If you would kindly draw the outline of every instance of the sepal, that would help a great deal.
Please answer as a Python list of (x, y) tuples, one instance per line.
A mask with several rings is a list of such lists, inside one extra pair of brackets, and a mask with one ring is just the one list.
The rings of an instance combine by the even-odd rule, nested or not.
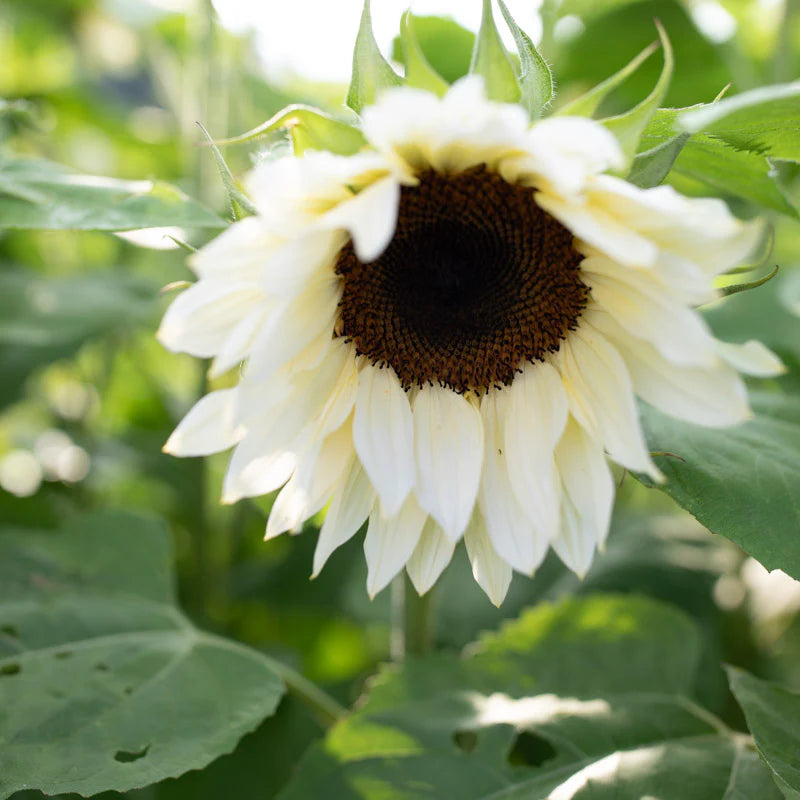
[(364, 0), (360, 25), (354, 48), (352, 75), (347, 97), (347, 105), (358, 113), (366, 106), (374, 103), (379, 92), (384, 89), (405, 84), (404, 80), (398, 75), (380, 52), (373, 33), (369, 0)]

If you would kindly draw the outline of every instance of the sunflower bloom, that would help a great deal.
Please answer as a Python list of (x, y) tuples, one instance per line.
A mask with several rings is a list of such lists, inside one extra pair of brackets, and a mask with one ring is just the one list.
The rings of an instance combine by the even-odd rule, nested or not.
[(643, 190), (607, 173), (625, 164), (618, 142), (601, 124), (581, 117), (553, 117), (531, 125), (521, 107), (487, 101), (479, 78), (458, 81), (442, 99), (409, 87), (387, 91), (362, 116), (368, 148), (350, 157), (317, 152), (260, 165), (250, 174), (245, 187), (259, 213), (234, 224), (189, 261), (199, 280), (175, 300), (164, 317), (159, 338), (168, 348), (212, 359), (212, 378), (244, 363), (237, 386), (205, 395), (184, 418), (165, 447), (176, 456), (204, 455), (234, 447), (224, 482), (224, 502), (280, 490), (268, 521), (267, 538), (298, 529), (328, 504), (312, 568), (317, 575), (333, 551), (369, 522), (364, 543), (370, 596), (382, 590), (404, 567), (420, 594), (432, 587), (463, 537), (476, 580), (496, 605), (502, 603), (514, 570), (531, 575), (551, 546), (568, 567), (582, 576), (606, 538), (615, 493), (609, 461), (659, 480), (638, 421), (636, 395), (671, 416), (704, 426), (732, 426), (750, 415), (741, 372), (770, 375), (781, 368), (774, 356), (756, 341), (737, 347), (716, 340), (694, 307), (715, 298), (714, 278), (747, 257), (759, 237), (758, 226), (735, 219), (721, 200), (686, 198), (667, 186)]

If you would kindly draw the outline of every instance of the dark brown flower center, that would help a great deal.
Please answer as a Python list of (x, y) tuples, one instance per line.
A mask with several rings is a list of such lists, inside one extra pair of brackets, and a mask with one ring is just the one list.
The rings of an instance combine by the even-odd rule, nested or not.
[(588, 290), (580, 279), (579, 266), (583, 256), (574, 249), (572, 233), (535, 203), (533, 189), (508, 183), (496, 173), (480, 167), (449, 176), (431, 171), (421, 174), (419, 186), (402, 188), (396, 232), (385, 252), (371, 264), (359, 262), (350, 242), (341, 250), (335, 268), (344, 283), (337, 332), (353, 341), (358, 352), (380, 365), (391, 364), (405, 387), (439, 383), (460, 392), (471, 390), (481, 393), (493, 386), (509, 385), (525, 361), (539, 361), (546, 353), (556, 350), (585, 307)]

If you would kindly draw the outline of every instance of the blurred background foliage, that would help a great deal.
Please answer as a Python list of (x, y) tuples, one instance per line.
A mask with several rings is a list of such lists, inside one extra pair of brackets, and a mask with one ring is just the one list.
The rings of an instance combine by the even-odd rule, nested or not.
[[(308, 580), (316, 535), (312, 524), (299, 536), (261, 542), (270, 498), (225, 507), (217, 503), (226, 457), (178, 460), (159, 451), (176, 423), (205, 388), (204, 364), (163, 351), (152, 336), (168, 300), (161, 287), (190, 277), (183, 252), (166, 233), (199, 246), (209, 233), (179, 230), (118, 235), (74, 232), (4, 231), (0, 236), (0, 513), (3, 523), (47, 529), (87, 508), (143, 511), (165, 518), (175, 538), (181, 605), (200, 626), (252, 644), (294, 665), (349, 706), (389, 649), (390, 593), (367, 600), (361, 543), (354, 540), (337, 552), (318, 580)], [(260, 124), (289, 102), (308, 102), (340, 112), (346, 86), (295, 79), (271, 82), (264, 77), (251, 38), (225, 32), (203, 0), (179, 10), (138, 0), (5, 0), (0, 7), (0, 130), (5, 151), (48, 158), (88, 173), (133, 179), (156, 178), (172, 182), (226, 214), (223, 189), (195, 123), (200, 120), (216, 138), (239, 134)], [(725, 661), (795, 686), (800, 685), (800, 595), (795, 581), (767, 572), (726, 540), (710, 535), (668, 500), (619, 473), (621, 486), (610, 544), (582, 583), (550, 558), (532, 581), (518, 576), (502, 609), (494, 609), (473, 583), (463, 552), (458, 552), (437, 593), (437, 642), (455, 650), (537, 600), (609, 590), (650, 595), (684, 609), (702, 626), (706, 650), (699, 697), (733, 726), (742, 722), (718, 664)], [(661, 18), (675, 46), (676, 68), (666, 104), (679, 107), (712, 100), (729, 83), (729, 94), (800, 75), (800, 13), (793, 13), (798, 1), (710, 0), (544, 0), (542, 50), (554, 69), (561, 104), (615, 72), (655, 38), (653, 18)], [(212, 798), (231, 790), (241, 797), (273, 797), (298, 756), (322, 731), (316, 718), (290, 697), (275, 716), (209, 769), (133, 793), (142, 798)], [(784, 269), (774, 284), (714, 313), (721, 330), (761, 338), (797, 369), (797, 337), (776, 327), (776, 315), (800, 308), (800, 228), (796, 219), (776, 215), (775, 259)], [(425, 49), (434, 65), (451, 81), (467, 69), (472, 34), (434, 19), (420, 19), (416, 30), (423, 45), (439, 36), (438, 50)], [(661, 65), (653, 57), (609, 99), (608, 112), (629, 107), (650, 91)], [(265, 142), (225, 149), (235, 173), (287, 144), (277, 135)], [(787, 168), (786, 191), (798, 201), (798, 177)], [(351, 41), (331, 41), (328, 47), (350, 49)], [(797, 371), (782, 380), (798, 385)]]

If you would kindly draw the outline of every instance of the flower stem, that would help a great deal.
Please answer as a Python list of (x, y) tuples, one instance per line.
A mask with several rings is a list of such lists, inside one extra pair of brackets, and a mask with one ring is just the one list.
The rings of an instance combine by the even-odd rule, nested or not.
[(317, 714), (321, 721), (327, 725), (335, 723), (347, 713), (347, 709), (322, 689), (297, 671), (282, 662), (269, 657), (265, 657), (275, 671), (285, 683), (289, 691), (296, 696)]
[(394, 661), (401, 661), (411, 656), (420, 656), (430, 651), (433, 641), (432, 589), (420, 597), (408, 577), (402, 574), (396, 578), (392, 584), (392, 625), (391, 654)]

